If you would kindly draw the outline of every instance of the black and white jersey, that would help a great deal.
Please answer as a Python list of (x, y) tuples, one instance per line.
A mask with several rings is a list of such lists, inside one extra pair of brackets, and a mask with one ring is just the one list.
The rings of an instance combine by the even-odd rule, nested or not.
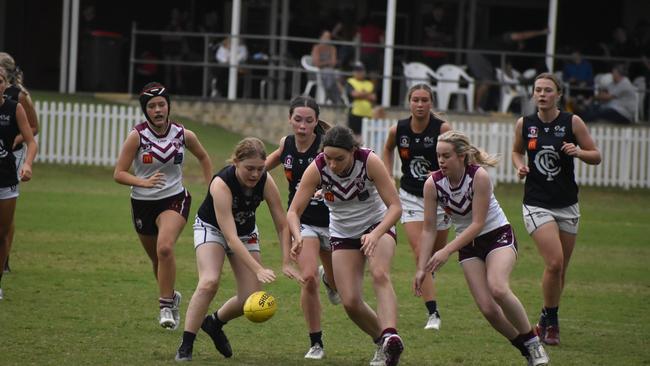
[(536, 113), (523, 117), (522, 136), (528, 157), (528, 164), (529, 172), (526, 178), (525, 187), (524, 204), (547, 208), (558, 208), (570, 206), (578, 202), (578, 187), (575, 181), (574, 172), (574, 158), (564, 153), (561, 149), (564, 142), (578, 144), (572, 130), (572, 113), (560, 112), (557, 118), (549, 123), (542, 122)]
[[(290, 135), (285, 138), (283, 149), (280, 159), (283, 165), (285, 176), (289, 184), (289, 194), (288, 205), (290, 206), (300, 181), (306, 169), (318, 154), (321, 140), (321, 135), (317, 134), (316, 138), (310, 147), (304, 152), (299, 152), (296, 147), (294, 135)], [(313, 196), (300, 219), (301, 223), (319, 227), (329, 227), (329, 211), (322, 198), (313, 198)]]
[[(264, 189), (268, 173), (264, 172), (261, 178), (252, 190), (241, 186), (236, 176), (236, 169), (234, 165), (228, 165), (213, 176), (212, 181), (217, 177), (222, 179), (230, 189), (232, 196), (232, 213), (236, 226), (238, 235), (240, 236), (248, 234), (254, 231), (256, 224), (256, 209), (264, 199)], [(216, 214), (214, 210), (214, 199), (209, 190), (206, 196), (198, 210), (197, 215), (201, 220), (220, 229), (216, 218)]]
[(19, 133), (16, 116), (17, 102), (6, 98), (0, 107), (0, 187), (9, 187), (18, 184), (15, 157), (12, 151), (13, 144), (16, 137)]
[(440, 134), (441, 127), (444, 122), (431, 114), (427, 127), (420, 133), (413, 132), (410, 126), (411, 122), (411, 117), (398, 121), (396, 132), (396, 142), (399, 155), (402, 163), (401, 167), (402, 175), (400, 182), (400, 187), (407, 192), (422, 198), (424, 184), (431, 172), (439, 169), (436, 152), (437, 139)]

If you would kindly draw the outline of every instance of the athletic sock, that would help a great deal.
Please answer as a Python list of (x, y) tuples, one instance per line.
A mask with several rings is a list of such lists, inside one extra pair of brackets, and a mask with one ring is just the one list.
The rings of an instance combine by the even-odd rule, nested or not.
[(213, 316), (215, 320), (215, 322), (218, 328), (222, 328), (228, 322), (223, 322), (223, 321), (219, 319), (218, 314), (218, 310), (213, 313)]
[(320, 344), (320, 345), (323, 349), (324, 347), (322, 339), (322, 331), (318, 331), (318, 332), (309, 333), (311, 344), (312, 348), (316, 343)]
[(558, 313), (559, 307), (553, 307), (551, 308), (545, 307), (543, 311), (546, 319), (546, 324), (547, 326), (551, 325), (556, 326), (558, 325)]
[(523, 356), (528, 356), (529, 354), (527, 347), (526, 348), (525, 343), (536, 336), (534, 332), (532, 330), (527, 333), (520, 334), (516, 337), (510, 341), (513, 346), (518, 349)]
[(160, 309), (167, 308), (172, 308), (173, 306), (173, 298), (161, 298), (163, 297), (159, 298), (159, 307)]
[(430, 315), (435, 313), (436, 311), (437, 313), (437, 304), (435, 300), (431, 300), (433, 301), (429, 301), (425, 302), (425, 306), (427, 307), (429, 314)]
[(184, 331), (183, 334), (181, 347), (183, 347), (183, 346), (192, 348), (197, 334), (186, 331)]

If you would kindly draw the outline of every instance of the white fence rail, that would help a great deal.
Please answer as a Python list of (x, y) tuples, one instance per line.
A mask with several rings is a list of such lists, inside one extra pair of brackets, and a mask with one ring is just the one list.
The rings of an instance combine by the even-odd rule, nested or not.
[(35, 107), (39, 117), (40, 131), (36, 138), (39, 144), (39, 153), (36, 161), (54, 163), (92, 165), (115, 165), (121, 145), (135, 122), (139, 121), (144, 118), (140, 109), (132, 106), (124, 106), (52, 102), (36, 102)]
[[(577, 182), (581, 185), (632, 188), (650, 188), (650, 129), (638, 127), (590, 126), (590, 132), (602, 154), (602, 164), (595, 166), (586, 164), (576, 159), (576, 166), (575, 173)], [(511, 154), (514, 131), (514, 123), (453, 122), (452, 127), (467, 134), (474, 145), (482, 148), (492, 154), (499, 154), (501, 158), (500, 164), (495, 168), (490, 168), (490, 174), (495, 182), (519, 182), (511, 162)], [(396, 124), (397, 120), (374, 120), (364, 119), (362, 127), (362, 138), (366, 146), (381, 154), (389, 127)], [(400, 159), (396, 155), (393, 172), (396, 177), (401, 177), (401, 166)]]
[[(39, 116), (40, 131), (36, 138), (40, 146), (37, 161), (52, 163), (111, 166), (115, 164), (121, 145), (134, 124), (144, 118), (139, 107), (53, 102), (37, 102), (35, 106)], [(650, 188), (650, 129), (635, 127), (594, 126), (589, 129), (603, 155), (603, 162), (596, 167), (576, 161), (576, 178), (579, 184), (583, 185), (631, 188)], [(454, 122), (452, 127), (468, 134), (473, 143), (491, 153), (501, 154), (502, 162), (495, 168), (489, 170), (495, 182), (518, 182), (517, 177), (511, 163), (511, 152), (514, 126), (510, 123)], [(364, 120), (362, 129), (363, 139), (366, 145), (381, 154), (389, 127), (397, 123), (397, 120)], [(395, 158), (394, 176), (400, 177), (400, 160)]]

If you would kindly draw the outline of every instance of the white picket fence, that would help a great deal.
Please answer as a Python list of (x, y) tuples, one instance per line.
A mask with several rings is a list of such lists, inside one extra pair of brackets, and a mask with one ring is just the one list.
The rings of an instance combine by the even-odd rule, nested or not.
[[(590, 126), (590, 132), (602, 154), (602, 163), (596, 166), (586, 164), (576, 159), (576, 166), (575, 173), (577, 182), (581, 185), (632, 188), (650, 188), (650, 129), (641, 127)], [(492, 154), (498, 154), (501, 158), (501, 162), (497, 167), (488, 169), (494, 182), (519, 182), (511, 162), (511, 155), (514, 133), (514, 123), (452, 122), (452, 128), (463, 132), (468, 135), (473, 144)], [(362, 126), (362, 136), (364, 145), (381, 154), (389, 127), (397, 124), (397, 120), (373, 120), (365, 119)], [(401, 177), (401, 163), (396, 154), (393, 172), (396, 177)]]
[[(110, 166), (115, 164), (121, 145), (134, 124), (144, 119), (140, 107), (52, 102), (36, 102), (36, 110), (39, 116), (40, 131), (36, 138), (39, 144), (39, 153), (36, 161), (51, 163)], [(595, 126), (590, 128), (592, 136), (603, 154), (603, 162), (596, 167), (576, 161), (576, 178), (579, 184), (583, 185), (634, 188), (650, 188), (650, 128), (635, 127)], [(490, 173), (495, 182), (518, 182), (517, 177), (511, 163), (511, 155), (514, 124), (510, 123), (460, 122), (453, 122), (452, 127), (468, 134), (473, 143), (491, 153), (501, 154), (502, 162), (495, 168), (491, 168)], [(363, 140), (367, 146), (381, 154), (389, 127), (396, 124), (397, 120), (364, 120), (362, 128)], [(400, 160), (395, 158), (394, 175), (400, 177)]]
[(36, 160), (41, 162), (71, 164), (96, 165), (110, 166), (115, 164), (121, 145), (134, 124), (144, 119), (140, 108), (129, 106), (51, 102), (35, 102), (35, 108), (39, 116), (40, 130), (36, 138), (39, 145), (39, 153)]

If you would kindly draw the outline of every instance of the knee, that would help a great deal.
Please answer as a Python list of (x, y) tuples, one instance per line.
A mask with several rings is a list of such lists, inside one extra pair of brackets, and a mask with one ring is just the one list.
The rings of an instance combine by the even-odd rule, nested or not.
[(354, 295), (353, 297), (347, 298), (343, 297), (341, 298), (343, 306), (347, 314), (359, 312), (363, 304), (363, 301), (359, 295)]
[(203, 293), (206, 294), (215, 294), (218, 288), (219, 282), (219, 278), (217, 277), (213, 277), (211, 278), (202, 278), (199, 282), (198, 286), (197, 287), (197, 292)]
[(371, 269), (371, 274), (372, 280), (374, 285), (378, 286), (385, 285), (389, 283), (390, 283), (390, 275), (387, 269), (381, 268), (375, 268)]
[(308, 289), (317, 290), (318, 286), (318, 279), (319, 281), (318, 275), (316, 271), (307, 271), (302, 273), (303, 280), (305, 281), (304, 286), (304, 287)]
[(486, 319), (490, 320), (498, 318), (499, 310), (495, 304), (491, 302), (490, 303), (482, 304), (478, 304), (479, 309), (482, 314)]
[(563, 258), (559, 257), (554, 257), (547, 261), (545, 265), (546, 271), (553, 275), (560, 276), (563, 270)]
[(157, 253), (158, 259), (168, 259), (172, 257), (173, 255), (173, 247), (172, 243), (159, 242), (157, 245)]
[(489, 290), (491, 294), (492, 297), (498, 302), (500, 302), (504, 300), (509, 296), (510, 292), (509, 286), (506, 284), (490, 284), (489, 286)]

